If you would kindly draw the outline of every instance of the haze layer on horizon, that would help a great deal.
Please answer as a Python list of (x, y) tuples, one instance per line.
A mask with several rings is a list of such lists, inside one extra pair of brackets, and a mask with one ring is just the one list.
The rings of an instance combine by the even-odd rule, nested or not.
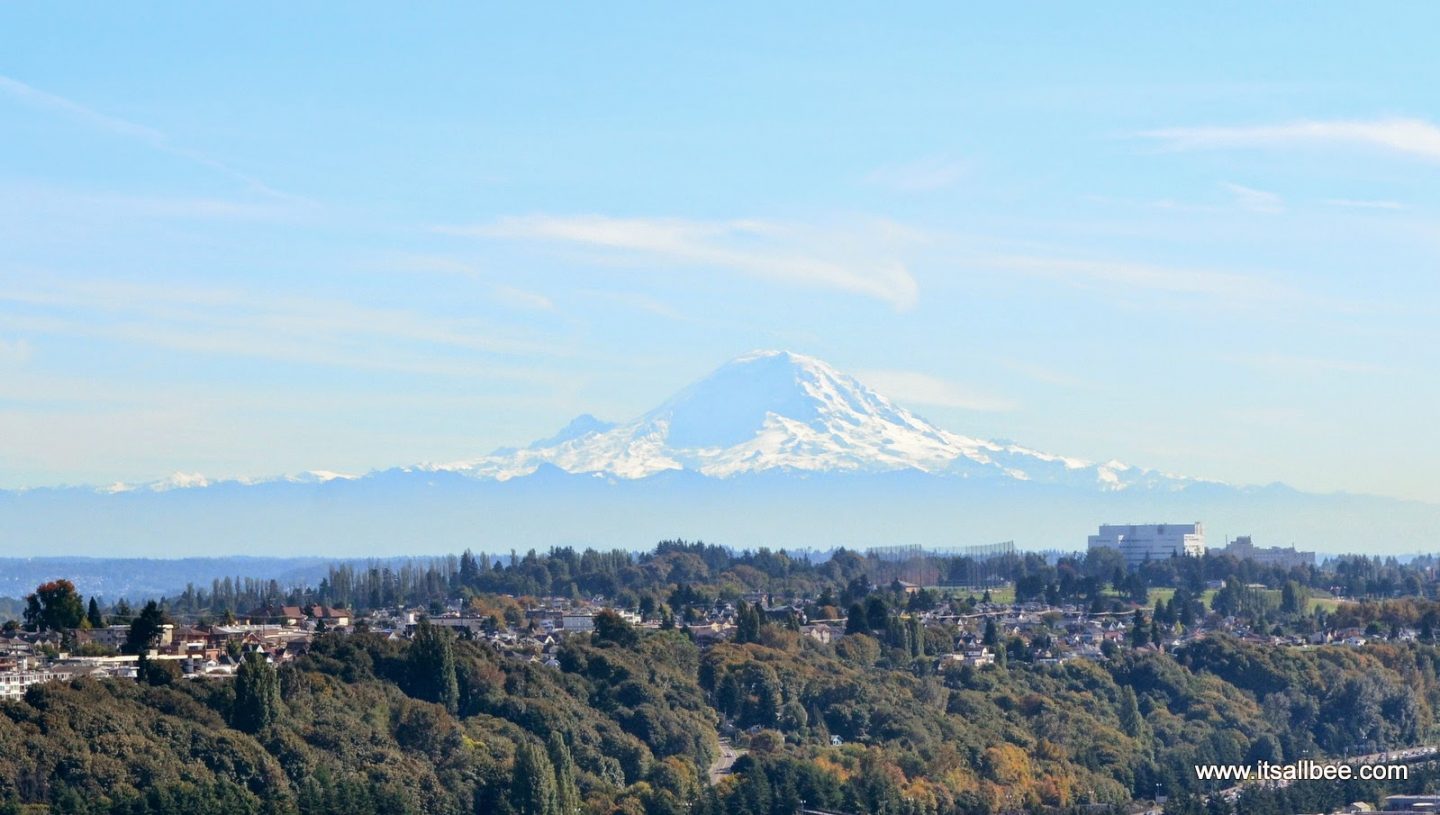
[(1440, 349), (1440, 102), (1432, 91), (1440, 7), (1246, 7), (1231, 14), (1139, 4), (1017, 12), (938, 5), (905, 11), (617, 8), (541, 10), (357, 5), (335, 9), (260, 3), (239, 7), (0, 7), (0, 139), (0, 488), (158, 479), (176, 471), (253, 477), (315, 469), (349, 472), (465, 457), (549, 435), (580, 411), (615, 420), (633, 417), (730, 357), (753, 348), (789, 348), (822, 358), (947, 429), (1099, 461), (1114, 459), (1196, 477), (1440, 501), (1440, 435), (1432, 431)]

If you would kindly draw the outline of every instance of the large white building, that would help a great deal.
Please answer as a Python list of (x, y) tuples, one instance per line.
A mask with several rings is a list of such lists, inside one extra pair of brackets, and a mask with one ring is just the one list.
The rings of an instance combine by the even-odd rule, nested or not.
[(1231, 542), (1221, 551), (1238, 559), (1250, 559), (1261, 565), (1272, 566), (1288, 569), (1299, 566), (1314, 566), (1316, 561), (1316, 553), (1312, 551), (1297, 551), (1293, 545), (1288, 547), (1256, 547), (1250, 536), (1240, 536)]
[(1089, 536), (1088, 541), (1089, 550), (1104, 547), (1118, 550), (1123, 556), (1128, 566), (1136, 566), (1147, 561), (1166, 559), (1175, 556), (1202, 556), (1206, 550), (1203, 523), (1188, 524), (1100, 525), (1098, 534)]
[(590, 613), (565, 613), (562, 618), (562, 628), (567, 632), (590, 632), (594, 630), (594, 615)]

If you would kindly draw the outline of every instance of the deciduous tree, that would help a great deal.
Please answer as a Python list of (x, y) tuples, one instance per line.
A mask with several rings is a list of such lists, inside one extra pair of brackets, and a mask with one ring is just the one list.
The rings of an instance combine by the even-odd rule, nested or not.
[(26, 598), (27, 606), (24, 615), (26, 624), (39, 631), (61, 631), (80, 627), (85, 618), (85, 607), (71, 580), (60, 579), (39, 585), (35, 592)]

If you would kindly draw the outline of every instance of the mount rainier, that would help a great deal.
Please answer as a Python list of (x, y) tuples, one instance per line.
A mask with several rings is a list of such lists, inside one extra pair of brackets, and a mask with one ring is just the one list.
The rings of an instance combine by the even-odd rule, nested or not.
[(1162, 473), (1115, 462), (1095, 463), (942, 430), (818, 359), (783, 351), (758, 351), (736, 358), (634, 420), (615, 425), (583, 414), (553, 436), (525, 446), (446, 463), (423, 464), (353, 475), (321, 470), (269, 480), (219, 479), (184, 473), (152, 484), (0, 490), (0, 548), (14, 554), (65, 553), (171, 557), (234, 554), (396, 555), (478, 549), (500, 551), (561, 545), (642, 548), (667, 537), (701, 538), (741, 548), (827, 548), (908, 542), (940, 547), (1010, 540), (1032, 548), (1076, 549), (1099, 522), (1205, 521), (1216, 546), (1228, 535), (1249, 534), (1265, 545), (1294, 543), (1323, 551), (1414, 551), (1433, 544), (1440, 513), (1435, 505), (1366, 496), (1305, 494), (1284, 486), (1242, 487)]
[(1101, 465), (1012, 445), (972, 438), (940, 429), (822, 361), (786, 351), (757, 351), (733, 360), (644, 415), (619, 426), (583, 414), (555, 436), (518, 450), (503, 450), (481, 458), (431, 468), (502, 480), (529, 475), (545, 463), (570, 473), (592, 473), (637, 480), (673, 469), (722, 478), (768, 471), (871, 473), (911, 470), (937, 475), (1088, 485), (1107, 490), (1181, 480), (1111, 462)]

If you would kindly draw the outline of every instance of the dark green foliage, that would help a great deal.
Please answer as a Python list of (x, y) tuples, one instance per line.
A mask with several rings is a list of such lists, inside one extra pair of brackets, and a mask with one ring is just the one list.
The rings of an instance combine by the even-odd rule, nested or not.
[(857, 602), (851, 605), (847, 614), (846, 628), (845, 630), (846, 634), (857, 634), (868, 633), (870, 627), (864, 606), (861, 603)]
[(578, 815), (581, 805), (581, 796), (576, 780), (574, 761), (564, 738), (559, 731), (551, 732), (547, 745), (547, 753), (554, 771), (556, 782), (556, 812), (560, 815)]
[(878, 630), (883, 628), (889, 618), (889, 608), (884, 598), (878, 594), (872, 594), (867, 597), (865, 604), (865, 618), (871, 630)]
[(422, 620), (418, 626), (407, 656), (407, 675), (409, 692), (415, 697), (440, 704), (452, 714), (458, 711), (460, 697), (454, 652), (454, 636), (449, 632), (426, 621)]
[[(905, 812), (905, 798), (929, 801), (918, 813), (996, 812), (1009, 799), (1035, 810), (1094, 794), (1100, 803), (1119, 805), (1163, 787), (1180, 808), (1197, 789), (1190, 769), (1196, 763), (1292, 760), (1359, 737), (1393, 746), (1420, 736), (1440, 691), (1440, 651), (1423, 646), (1281, 650), (1213, 637), (1170, 655), (1121, 653), (1110, 666), (1081, 661), (1053, 669), (1013, 666), (925, 675), (866, 662), (777, 628), (763, 644), (719, 644), (702, 654), (679, 632), (638, 633), (632, 647), (582, 635), (564, 642), (558, 670), (503, 656), (480, 644), (448, 640), (460, 699), (457, 715), (415, 694), (409, 675), (420, 643), (392, 642), (375, 635), (325, 635), (316, 640), (311, 654), (279, 672), (250, 656), (234, 682), (198, 681), (159, 686), (83, 680), (35, 687), (22, 703), (0, 705), (0, 800), (51, 804), (53, 813), (237, 812), (273, 815), (503, 812), (575, 815), (571, 807), (662, 815), (691, 813), (789, 813), (797, 804), (843, 812)], [(707, 791), (704, 771), (716, 754), (717, 712), (743, 728), (760, 727), (731, 780)], [(238, 719), (254, 702), (276, 712), (244, 726)], [(859, 634), (840, 644), (876, 642)]]
[(153, 686), (163, 686), (173, 684), (181, 678), (181, 672), (179, 667), (173, 660), (152, 660), (142, 653), (137, 662), (137, 681)]
[(610, 643), (624, 647), (632, 647), (638, 642), (639, 636), (632, 626), (617, 613), (607, 608), (594, 616), (594, 638), (597, 643)]
[(252, 652), (247, 654), (236, 672), (234, 687), (234, 700), (230, 720), (233, 727), (244, 732), (254, 734), (273, 724), (280, 714), (280, 700), (279, 681), (275, 669), (267, 663), (261, 655)]
[(104, 619), (100, 611), (96, 597), (90, 597), (87, 612), (87, 622), (92, 629), (104, 627), (105, 623)]
[[(534, 752), (526, 761), (549, 772), (539, 776), (541, 810), (555, 815), (591, 794), (616, 802), (635, 784), (692, 784), (696, 773), (715, 756), (716, 720), (695, 680), (699, 651), (678, 631), (639, 637), (630, 649), (577, 636), (565, 645), (566, 672), (500, 656), (481, 644), (450, 642), (461, 704), (459, 715), (408, 695), (411, 644), (369, 635), (326, 635), (315, 640), (310, 655), (278, 672), (249, 659), (234, 683), (221, 680), (178, 681), (170, 685), (84, 681), (36, 686), (21, 703), (0, 704), (0, 802), (50, 803), (53, 813), (272, 813), (276, 815), (352, 815), (503, 813), (511, 799), (519, 744)], [(271, 699), (278, 714), (249, 723), (221, 718), (242, 716), (255, 699)], [(677, 788), (664, 788), (672, 800), (680, 800)]]
[(736, 617), (736, 629), (734, 641), (738, 643), (758, 643), (760, 639), (760, 630), (762, 623), (761, 613), (758, 606), (752, 606), (742, 600), (738, 602)]
[[(1107, 661), (1043, 665), (1036, 657), (1053, 643), (1063, 650), (1059, 628), (1011, 638), (990, 620), (976, 630), (1000, 656), (995, 667), (942, 668), (937, 656), (958, 649), (960, 632), (951, 624), (922, 626), (917, 613), (933, 603), (975, 623), (976, 598), (905, 594), (885, 564), (843, 550), (821, 565), (766, 551), (736, 555), (699, 544), (670, 543), (646, 554), (555, 551), (496, 560), (468, 554), (450, 574), (335, 571), (323, 590), (333, 597), (442, 601), (454, 590), (513, 625), (525, 625), (524, 603), (481, 593), (558, 589), (565, 597), (604, 593), (617, 604), (698, 627), (722, 603), (791, 586), (814, 588), (806, 612), (812, 620), (850, 608), (849, 635), (825, 646), (743, 605), (736, 641), (699, 650), (683, 629), (640, 630), (613, 614), (599, 614), (593, 636), (568, 636), (556, 654), (559, 670), (423, 623), (409, 642), (370, 634), (321, 633), (308, 655), (276, 672), (248, 661), (235, 681), (65, 682), (32, 688), (23, 702), (0, 704), (0, 802), (47, 806), (50, 813), (263, 813), (267, 815), (370, 815), (385, 813), (597, 815), (791, 815), (799, 805), (837, 812), (930, 815), (1013, 812), (1068, 812), (1090, 800), (1116, 811), (1163, 788), (1177, 812), (1192, 813), (1201, 799), (1193, 765), (1325, 756), (1358, 744), (1393, 747), (1426, 738), (1440, 700), (1440, 648), (1412, 642), (1308, 649), (1252, 646), (1217, 634), (1165, 653), (1106, 644)], [(1112, 578), (1129, 598), (1154, 585), (1179, 585), (1173, 597), (1138, 614), (1124, 606), (1136, 643), (1152, 643), (1158, 632), (1202, 620), (1204, 581), (1236, 577), (1221, 607), (1293, 626), (1305, 592), (1326, 584), (1307, 569), (1285, 575), (1218, 559), (1148, 563), (1128, 573), (1111, 557), (1094, 553), (1056, 565), (1019, 555), (1003, 569), (1046, 599), (1075, 598), (1113, 614), (1125, 601), (1104, 590)], [(1405, 626), (1432, 633), (1440, 615), (1434, 603), (1407, 600), (1341, 606), (1334, 618), (1381, 631)], [(1243, 800), (1246, 812), (1330, 811), (1313, 784)], [(706, 783), (721, 731), (748, 752), (719, 784)], [(1334, 578), (1384, 590), (1393, 570), (1369, 561), (1346, 565)], [(134, 620), (141, 635), (165, 616), (157, 603)], [(1380, 794), (1373, 786), (1332, 791), (1343, 803)]]
[(1144, 735), (1145, 729), (1143, 716), (1139, 708), (1138, 701), (1133, 688), (1126, 686), (1122, 686), (1118, 711), (1119, 723), (1123, 731), (1132, 738), (1139, 739)]
[(41, 584), (33, 594), (26, 596), (27, 605), (24, 614), (25, 623), (33, 630), (46, 631), (60, 631), (79, 627), (85, 617), (85, 606), (71, 581), (61, 579)]
[(126, 654), (141, 654), (153, 648), (162, 634), (162, 627), (166, 622), (165, 616), (156, 601), (149, 601), (138, 616), (131, 622), (124, 650)]
[(528, 740), (523, 740), (517, 747), (510, 793), (510, 804), (516, 815), (559, 815), (555, 772), (552, 764), (546, 753)]

